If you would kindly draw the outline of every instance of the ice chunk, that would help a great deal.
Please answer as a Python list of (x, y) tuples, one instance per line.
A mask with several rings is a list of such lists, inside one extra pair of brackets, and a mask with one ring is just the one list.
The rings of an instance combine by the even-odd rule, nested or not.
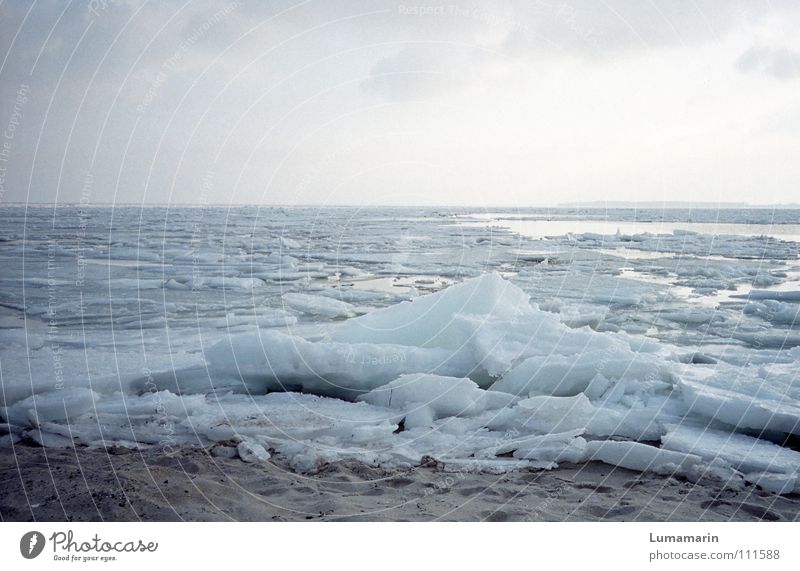
[(374, 405), (405, 409), (414, 404), (426, 406), (432, 413), (433, 419), (449, 416), (468, 416), (482, 412), (488, 408), (501, 408), (510, 404), (515, 400), (514, 396), (498, 392), (489, 393), (479, 388), (476, 383), (466, 378), (458, 378), (427, 374), (410, 374), (404, 375), (389, 383), (362, 395), (359, 399)]
[(540, 433), (560, 433), (578, 429), (582, 432), (599, 436), (612, 435), (620, 419), (619, 414), (614, 411), (598, 408), (592, 405), (588, 398), (582, 394), (570, 397), (537, 396), (520, 401), (513, 410), (515, 414), (513, 426)]
[(793, 326), (800, 326), (800, 305), (787, 303), (768, 299), (762, 302), (753, 302), (744, 307), (743, 313), (750, 315), (755, 315), (773, 324)]
[(427, 427), (432, 426), (436, 418), (435, 410), (432, 407), (424, 405), (419, 405), (408, 410), (404, 419), (404, 424), (405, 428), (410, 429), (421, 427)]
[(239, 457), (245, 462), (251, 463), (256, 462), (265, 462), (270, 459), (270, 453), (260, 444), (250, 439), (245, 439), (237, 445), (237, 450)]
[(499, 475), (518, 470), (530, 469), (551, 469), (556, 466), (551, 462), (535, 462), (523, 460), (507, 459), (447, 459), (442, 461), (441, 470), (446, 473), (456, 473), (460, 474), (471, 473), (485, 473)]
[(737, 390), (722, 387), (717, 384), (712, 384), (708, 378), (704, 384), (684, 378), (679, 384), (681, 395), (690, 412), (725, 423), (734, 427), (761, 430), (765, 429), (794, 434), (800, 434), (800, 406), (795, 400), (782, 395), (772, 395), (764, 389), (762, 380), (754, 380), (747, 384), (741, 383)]
[(567, 462), (578, 463), (584, 461), (586, 457), (586, 450), (585, 452), (586, 441), (582, 438), (575, 438), (568, 442), (546, 446), (541, 446), (534, 448), (520, 448), (513, 453), (513, 457), (521, 459), (533, 460), (541, 462)]
[(214, 327), (221, 328), (230, 328), (249, 325), (266, 328), (295, 325), (297, 322), (297, 318), (281, 310), (269, 310), (267, 311), (262, 311), (256, 314), (242, 315), (237, 315), (233, 313), (229, 313), (223, 318), (215, 319), (210, 322)]
[(539, 396), (521, 401), (514, 407), (501, 410), (487, 425), (494, 430), (507, 430), (545, 432), (556, 432), (562, 430), (577, 430), (588, 435), (597, 436), (617, 436), (639, 440), (657, 440), (664, 433), (663, 422), (672, 422), (682, 417), (672, 413), (674, 406), (671, 400), (659, 403), (657, 398), (653, 405), (638, 404), (635, 408), (629, 409), (623, 406), (609, 407), (605, 402), (600, 406), (593, 405), (583, 393), (572, 397), (561, 397)]
[(726, 432), (701, 426), (681, 424), (670, 427), (662, 439), (663, 446), (668, 449), (697, 455), (708, 461), (720, 459), (736, 469), (745, 473), (764, 472), (773, 472), (787, 474), (796, 474), (800, 468), (800, 453), (768, 442), (745, 435)]
[(786, 302), (800, 302), (800, 291), (763, 290), (752, 290), (748, 293), (744, 294), (735, 294), (730, 297), (741, 298), (752, 300), (772, 300)]
[(783, 349), (792, 348), (796, 346), (800, 346), (800, 333), (793, 332), (784, 330), (782, 333), (779, 329), (775, 332), (764, 330), (755, 331), (755, 332), (739, 330), (734, 330), (730, 335), (732, 339), (737, 339), (760, 349), (766, 348)]
[(163, 287), (166, 289), (179, 290), (190, 290), (191, 288), (187, 280), (183, 282), (177, 280), (172, 277), (165, 282)]
[(783, 474), (767, 473), (757, 472), (743, 475), (745, 480), (758, 486), (768, 492), (775, 494), (788, 494), (798, 489), (798, 476), (795, 474)]
[(72, 448), (77, 444), (68, 437), (39, 429), (34, 429), (26, 432), (25, 436), (45, 448)]
[[(483, 452), (489, 452), (492, 456), (504, 454), (518, 450), (526, 450), (537, 449), (542, 447), (563, 446), (579, 437), (584, 433), (583, 429), (574, 429), (566, 432), (507, 438), (495, 443)], [(516, 434), (513, 431), (508, 434)]]
[(213, 375), (241, 379), (254, 390), (288, 390), (299, 389), (316, 394), (335, 396), (351, 400), (360, 394), (384, 385), (405, 373), (432, 373), (450, 376), (463, 376), (470, 368), (469, 364), (454, 358), (450, 352), (442, 349), (387, 345), (311, 342), (296, 336), (291, 336), (275, 331), (265, 330), (256, 335), (240, 335), (221, 341), (206, 352), (206, 358)]
[(293, 239), (281, 235), (280, 239), (281, 247), (285, 249), (300, 249), (301, 247), (300, 243)]
[(210, 452), (213, 457), (224, 458), (232, 459), (239, 456), (238, 447), (229, 446), (220, 444), (217, 444), (211, 448)]
[(347, 321), (332, 335), (335, 340), (353, 343), (387, 343), (423, 347), (439, 347), (454, 350), (460, 349), (474, 331), (465, 332), (453, 326), (453, 319), (455, 315), (478, 316), (483, 320), (511, 320), (531, 313), (531, 308), (527, 294), (495, 273), (489, 273), (430, 295), (422, 296), (410, 301), (374, 311), (364, 316)]
[(626, 441), (592, 441), (586, 443), (586, 459), (600, 461), (611, 465), (642, 472), (649, 471), (668, 474), (684, 473), (695, 469), (702, 461), (701, 456), (657, 448), (643, 443)]
[(10, 448), (14, 446), (16, 443), (20, 442), (21, 438), (18, 434), (14, 433), (1, 435), (0, 438), (0, 449)]
[(676, 323), (680, 323), (690, 325), (697, 325), (708, 324), (721, 321), (724, 321), (724, 317), (715, 309), (692, 308), (680, 311), (663, 311), (658, 313), (659, 317)]
[(327, 297), (298, 293), (288, 293), (283, 295), (283, 300), (286, 306), (299, 312), (333, 319), (335, 318), (352, 317), (356, 315), (355, 307), (346, 302)]
[[(539, 395), (572, 396), (587, 390), (594, 394), (599, 390), (604, 379), (644, 381), (650, 380), (671, 381), (670, 372), (663, 362), (654, 356), (622, 349), (615, 351), (595, 351), (577, 352), (573, 355), (560, 355), (556, 354), (531, 357), (515, 367), (492, 386), (492, 390), (498, 390), (517, 395)], [(596, 378), (601, 373), (603, 378)]]
[(636, 306), (642, 304), (642, 296), (635, 290), (631, 288), (615, 288), (610, 290), (606, 289), (595, 290), (590, 293), (593, 301), (614, 306)]
[[(558, 310), (560, 321), (569, 327), (576, 328), (587, 326), (596, 330), (609, 314), (610, 309), (607, 307), (569, 307)], [(549, 311), (552, 309), (546, 309), (547, 305), (540, 303), (539, 306), (542, 310)]]
[[(194, 394), (180, 395), (167, 390), (155, 391), (150, 384), (141, 395), (129, 395), (118, 392), (105, 399), (101, 399), (95, 404), (94, 411), (100, 415), (123, 415), (127, 417), (152, 417), (156, 415), (161, 415), (174, 418), (185, 417), (194, 412), (202, 409), (206, 401), (202, 394)], [(153, 383), (156, 379), (151, 375), (148, 379)]]
[(7, 422), (20, 425), (37, 426), (42, 422), (67, 420), (77, 417), (91, 409), (98, 396), (96, 392), (83, 388), (66, 389), (38, 394), (29, 397), (1, 410), (0, 414)]
[(260, 279), (252, 277), (196, 277), (192, 278), (186, 277), (170, 278), (165, 282), (163, 287), (167, 289), (200, 291), (201, 290), (213, 289), (242, 290), (247, 291), (264, 286), (265, 282)]

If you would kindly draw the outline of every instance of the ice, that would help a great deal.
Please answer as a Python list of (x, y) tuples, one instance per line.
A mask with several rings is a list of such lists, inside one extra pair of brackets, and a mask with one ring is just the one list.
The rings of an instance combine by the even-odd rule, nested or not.
[(360, 394), (384, 385), (406, 373), (433, 373), (460, 377), (470, 368), (468, 363), (453, 357), (451, 353), (443, 349), (384, 344), (315, 342), (276, 331), (262, 331), (257, 334), (243, 334), (221, 341), (206, 352), (206, 358), (214, 376), (240, 379), (252, 390), (264, 391), (271, 390), (277, 391), (298, 389), (316, 394), (335, 396), (351, 400)]
[(615, 466), (642, 472), (650, 471), (667, 474), (684, 474), (692, 471), (702, 462), (702, 458), (697, 455), (663, 449), (637, 442), (623, 441), (591, 441), (586, 444), (584, 459), (599, 461)]
[(401, 376), (389, 383), (362, 395), (359, 399), (374, 405), (403, 409), (426, 408), (431, 412), (430, 420), (451, 416), (469, 416), (491, 409), (498, 409), (508, 406), (515, 400), (514, 396), (498, 392), (488, 392), (479, 388), (477, 384), (469, 379), (426, 374), (410, 374)]
[(712, 236), (681, 230), (675, 230), (669, 234), (661, 233), (657, 234), (651, 233), (605, 235), (588, 232), (574, 235), (574, 240), (590, 243), (594, 246), (607, 248), (622, 245), (629, 248), (658, 252), (664, 252), (703, 257), (714, 256), (722, 256), (746, 259), (761, 259), (765, 258), (782, 259), (793, 259), (797, 257), (797, 243), (779, 240), (768, 236), (751, 236), (744, 240), (742, 236), (719, 234)]
[(282, 248), (289, 249), (299, 249), (302, 247), (299, 242), (289, 237), (281, 236), (280, 241)]
[(668, 449), (692, 454), (703, 458), (708, 461), (721, 460), (735, 469), (747, 474), (760, 473), (780, 474), (797, 476), (800, 469), (800, 452), (785, 448), (766, 441), (742, 434), (735, 434), (694, 424), (682, 424), (669, 427), (668, 431), (662, 438), (663, 446)]
[(707, 324), (724, 320), (724, 317), (718, 313), (716, 309), (694, 308), (692, 310), (674, 311), (664, 311), (659, 313), (659, 317), (676, 323), (695, 325)]
[(637, 353), (628, 348), (597, 351), (577, 351), (570, 355), (551, 354), (544, 356), (531, 357), (515, 367), (492, 386), (492, 390), (498, 390), (517, 395), (540, 395), (571, 396), (584, 392), (594, 397), (601, 396), (609, 385), (609, 379), (620, 381), (630, 380), (643, 382), (662, 382), (671, 385), (673, 378), (669, 369), (663, 361), (647, 353)]
[(598, 289), (593, 291), (592, 298), (594, 301), (603, 303), (612, 306), (636, 306), (641, 304), (643, 300), (641, 296), (637, 294), (635, 290), (629, 290), (617, 288), (608, 290)]
[(266, 462), (270, 457), (269, 453), (260, 443), (248, 439), (246, 439), (238, 444), (237, 449), (238, 454), (241, 459), (246, 462)]
[(349, 303), (377, 303), (385, 301), (393, 297), (386, 292), (366, 290), (350, 288), (338, 288), (319, 290), (318, 295), (340, 300)]
[(751, 300), (771, 300), (787, 302), (800, 302), (800, 291), (763, 290), (753, 290), (746, 294), (738, 294), (731, 296), (737, 298), (743, 298)]
[(740, 429), (769, 430), (800, 435), (800, 405), (797, 400), (784, 394), (777, 394), (765, 389), (763, 380), (758, 379), (741, 381), (737, 390), (724, 387), (725, 379), (717, 374), (707, 378), (703, 384), (687, 379), (680, 381), (679, 388), (684, 402), (691, 413), (721, 422)]
[(748, 315), (755, 315), (773, 324), (786, 325), (791, 327), (800, 326), (800, 305), (787, 303), (770, 299), (766, 299), (762, 302), (756, 302), (750, 303), (744, 307), (743, 312)]
[(513, 453), (514, 458), (551, 463), (554, 468), (558, 462), (569, 462), (578, 463), (586, 460), (586, 440), (580, 436), (576, 436), (571, 432), (535, 437), (519, 443)]
[(587, 434), (598, 436), (608, 436), (613, 434), (621, 419), (620, 414), (615, 411), (595, 407), (583, 393), (572, 397), (538, 396), (520, 401), (515, 409), (517, 425), (531, 431), (542, 433), (558, 433), (578, 429)]
[(515, 471), (529, 469), (551, 469), (555, 467), (555, 464), (551, 462), (535, 462), (523, 460), (503, 459), (474, 459), (462, 460), (448, 459), (442, 463), (441, 470), (446, 473), (456, 473), (460, 474), (471, 473), (485, 473), (497, 475), (505, 474)]
[(743, 475), (745, 480), (758, 486), (768, 492), (775, 494), (787, 494), (795, 492), (800, 492), (800, 479), (797, 475), (756, 472)]
[(21, 437), (15, 433), (10, 434), (5, 434), (0, 437), (0, 449), (12, 448), (16, 444), (21, 441)]
[(56, 391), (33, 395), (10, 406), (0, 409), (0, 415), (7, 422), (20, 425), (38, 426), (40, 422), (51, 421), (63, 421), (79, 416), (91, 408), (97, 400), (98, 394), (90, 389), (72, 388)]
[(486, 320), (512, 320), (531, 313), (529, 296), (495, 272), (491, 272), (439, 292), (372, 312), (355, 320), (350, 320), (336, 331), (336, 338), (353, 342), (388, 342), (407, 345), (444, 347), (457, 350), (463, 343), (463, 335), (449, 326), (454, 316), (478, 316)]
[(354, 306), (343, 301), (327, 297), (298, 293), (288, 293), (283, 296), (285, 306), (302, 313), (324, 317), (331, 319), (350, 317), (356, 316), (357, 312)]
[(198, 277), (194, 278), (184, 277), (169, 278), (165, 283), (163, 287), (167, 289), (195, 291), (209, 289), (237, 289), (246, 291), (265, 286), (264, 281), (260, 279), (252, 277)]
[(35, 429), (33, 430), (26, 431), (25, 436), (40, 446), (47, 448), (60, 448), (65, 449), (72, 448), (77, 444), (68, 437), (62, 435), (44, 431), (40, 429)]
[(262, 311), (257, 314), (242, 315), (238, 315), (234, 313), (229, 313), (223, 318), (219, 318), (212, 321), (213, 326), (219, 328), (232, 328), (244, 326), (253, 326), (261, 328), (268, 328), (295, 325), (298, 321), (296, 317), (281, 310), (271, 310), (269, 311)]
[[(582, 439), (583, 429), (575, 429), (569, 431), (556, 433), (521, 436), (517, 436), (513, 438), (507, 438), (497, 442), (489, 449), (492, 455), (500, 455), (516, 451), (527, 451), (541, 448), (560, 447), (566, 446), (578, 438), (585, 444), (585, 440)], [(509, 434), (519, 434), (519, 432), (509, 432)]]
[[(608, 316), (610, 309), (605, 307), (602, 308), (592, 307), (591, 308), (576, 306), (565, 307), (560, 304), (556, 311), (559, 315), (560, 321), (569, 327), (576, 328), (587, 326), (593, 329), (597, 330)], [(550, 311), (540, 303), (539, 305), (541, 309)]]
[(493, 378), (501, 376), (516, 362), (525, 357), (552, 353), (576, 353), (583, 350), (624, 346), (624, 342), (578, 330), (572, 330), (561, 323), (555, 315), (540, 310), (530, 303), (527, 295), (522, 290), (493, 272), (430, 295), (375, 311), (345, 323), (330, 334), (333, 339), (350, 343), (357, 342), (390, 343), (421, 347), (436, 347), (448, 350), (471, 361), (473, 365), (469, 376), (484, 386), (491, 384)]
[[(409, 209), (292, 209), (210, 208), (95, 209), (85, 237), (76, 235), (82, 216), (75, 209), (59, 207), (58, 218), (48, 210), (2, 208), (0, 312), (1, 447), (18, 442), (48, 446), (204, 447), (215, 455), (265, 463), (273, 455), (300, 471), (317, 471), (327, 462), (353, 460), (387, 468), (410, 467), (432, 457), (443, 470), (471, 470), (498, 473), (595, 459), (626, 467), (787, 493), (797, 487), (797, 453), (788, 448), (800, 425), (797, 241), (767, 235), (662, 229), (582, 232), (587, 217), (609, 214), (581, 211), (561, 221), (571, 228), (531, 239), (506, 227), (504, 217), (481, 223), (478, 213)], [(763, 212), (676, 212), (647, 210), (651, 220), (701, 218), (710, 224), (742, 216), (768, 222)], [(558, 212), (536, 211), (530, 219), (548, 228)], [(622, 221), (643, 216), (638, 210), (621, 212)], [(798, 213), (773, 213), (790, 224)]]
[(731, 338), (742, 341), (752, 346), (762, 349), (766, 348), (777, 349), (789, 349), (800, 345), (800, 332), (775, 331), (765, 330), (760, 328), (753, 331), (736, 330), (730, 334)]
[(157, 391), (145, 390), (141, 395), (130, 395), (123, 393), (114, 393), (108, 398), (96, 400), (93, 411), (99, 415), (125, 415), (129, 418), (135, 417), (148, 418), (158, 414), (175, 418), (184, 418), (188, 415), (200, 410), (205, 402), (203, 395), (199, 394), (192, 394), (181, 396), (166, 390)]

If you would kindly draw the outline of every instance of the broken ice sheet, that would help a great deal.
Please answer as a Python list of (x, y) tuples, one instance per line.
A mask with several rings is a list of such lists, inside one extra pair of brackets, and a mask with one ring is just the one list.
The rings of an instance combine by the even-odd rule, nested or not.
[[(423, 211), (376, 214), (345, 239), (334, 240), (354, 212), (269, 212), (256, 232), (246, 211), (232, 213), (225, 225), (198, 238), (190, 223), (156, 208), (143, 214), (143, 227), (114, 220), (112, 237), (79, 244), (69, 229), (71, 212), (58, 220), (64, 224), (58, 245), (28, 241), (23, 281), (18, 237), (0, 243), (3, 277), (0, 338), (4, 342), (2, 410), (8, 445), (22, 437), (43, 446), (158, 446), (166, 440), (176, 445), (199, 446), (259, 463), (277, 455), (298, 470), (313, 471), (325, 463), (348, 458), (386, 467), (411, 466), (431, 455), (447, 469), (503, 471), (594, 460), (639, 470), (756, 485), (779, 494), (797, 489), (798, 465), (793, 451), (777, 444), (798, 431), (800, 402), (796, 374), (800, 352), (790, 348), (796, 338), (797, 288), (791, 284), (796, 244), (755, 236), (726, 236), (718, 240), (694, 233), (594, 235), (582, 233), (533, 241), (499, 228), (490, 232)], [(48, 255), (56, 260), (57, 299), (51, 300), (46, 271)], [(35, 229), (52, 223), (34, 211), (27, 222)], [(74, 278), (80, 254), (87, 260), (80, 285)], [(158, 240), (141, 231), (149, 227), (163, 232)], [(24, 358), (8, 359), (9, 347)], [(51, 318), (60, 326), (49, 332)]]

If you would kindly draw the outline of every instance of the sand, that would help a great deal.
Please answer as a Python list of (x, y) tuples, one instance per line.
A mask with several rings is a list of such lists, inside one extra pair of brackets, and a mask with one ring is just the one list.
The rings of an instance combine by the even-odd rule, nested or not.
[(234, 459), (212, 457), (201, 449), (184, 449), (171, 456), (158, 449), (136, 450), (45, 449), (18, 445), (0, 455), (0, 514), (4, 521), (301, 521), (312, 520), (335, 521), (797, 521), (800, 517), (800, 495), (774, 496), (750, 487), (743, 491), (728, 491), (713, 483), (698, 484), (670, 477), (642, 474), (597, 463), (566, 465), (551, 471), (526, 471), (501, 475), (443, 472), (435, 463), (405, 471), (387, 471), (355, 462), (341, 462), (325, 466), (319, 473), (311, 475), (296, 474), (274, 458), (266, 463), (250, 464)]

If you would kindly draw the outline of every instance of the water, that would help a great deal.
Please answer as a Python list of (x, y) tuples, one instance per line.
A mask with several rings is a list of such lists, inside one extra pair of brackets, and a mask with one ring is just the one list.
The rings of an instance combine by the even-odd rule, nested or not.
[[(610, 220), (553, 219), (549, 220), (539, 219), (518, 219), (523, 215), (515, 216), (500, 212), (475, 214), (466, 217), (472, 219), (476, 218), (487, 223), (500, 226), (528, 237), (536, 239), (574, 234), (591, 233), (609, 235), (618, 233), (627, 234), (672, 234), (676, 229), (708, 235), (768, 236), (781, 240), (800, 242), (800, 224), (782, 223), (762, 223), (756, 224), (745, 222), (732, 223), (710, 222), (643, 221)], [(741, 219), (746, 220), (750, 218), (743, 214)]]

